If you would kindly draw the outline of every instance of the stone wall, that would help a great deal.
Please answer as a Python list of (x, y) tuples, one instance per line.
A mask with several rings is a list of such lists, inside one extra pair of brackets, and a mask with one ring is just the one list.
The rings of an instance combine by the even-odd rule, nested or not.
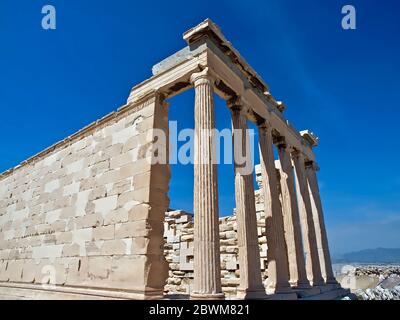
[[(85, 128), (73, 136), (59, 143), (0, 176), (0, 283), (22, 283), (39, 284), (52, 282), (51, 275), (55, 276), (54, 282), (58, 286), (82, 287), (106, 289), (123, 289), (132, 293), (132, 297), (143, 297), (143, 292), (157, 293), (158, 287), (162, 289), (166, 275), (166, 266), (162, 249), (163, 216), (168, 207), (168, 168), (161, 165), (151, 165), (153, 139), (151, 130), (155, 127), (166, 129), (168, 123), (166, 110), (155, 95), (135, 105), (128, 105)], [(153, 205), (153, 199), (157, 199), (157, 205)]]
[[(169, 264), (169, 275), (165, 289), (166, 294), (188, 294), (192, 291), (193, 275), (193, 215), (180, 210), (166, 212), (164, 227), (164, 241), (165, 239), (164, 251), (166, 259)], [(238, 262), (238, 250), (236, 217), (235, 212), (231, 216), (221, 217), (219, 220), (220, 240), (221, 262), (221, 278), (223, 291), (227, 297), (234, 297), (239, 283), (240, 272)], [(267, 247), (264, 206), (262, 196), (262, 189), (255, 190), (257, 223), (258, 238), (260, 249), (260, 262), (263, 282), (267, 277)], [(256, 167), (257, 181), (261, 186), (261, 177), (258, 166)]]

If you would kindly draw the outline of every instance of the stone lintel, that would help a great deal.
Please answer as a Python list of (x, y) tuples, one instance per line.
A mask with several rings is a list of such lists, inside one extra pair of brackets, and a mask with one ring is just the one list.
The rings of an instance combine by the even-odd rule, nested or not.
[(308, 142), (311, 147), (314, 147), (318, 145), (318, 141), (319, 139), (314, 133), (309, 130), (302, 130), (304, 131), (300, 131), (300, 135)]
[(253, 85), (261, 90), (261, 92), (265, 92), (269, 91), (268, 86), (263, 80), (245, 60), (239, 53), (225, 37), (222, 33), (219, 27), (210, 19), (203, 20), (203, 22), (187, 31), (183, 34), (183, 38), (189, 45), (195, 42), (204, 37), (211, 38), (234, 63), (239, 66), (243, 73), (245, 73), (252, 85)]

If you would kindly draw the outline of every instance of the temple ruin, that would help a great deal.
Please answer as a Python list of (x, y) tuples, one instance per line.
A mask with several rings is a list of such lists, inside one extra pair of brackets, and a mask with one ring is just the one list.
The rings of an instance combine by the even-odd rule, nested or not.
[[(0, 175), (0, 296), (9, 297), (79, 299), (109, 298), (122, 299), (161, 299), (177, 293), (195, 299), (336, 299), (348, 292), (340, 287), (333, 275), (321, 201), (316, 174), (318, 167), (313, 150), (319, 140), (308, 130), (297, 132), (284, 117), (285, 104), (274, 99), (267, 85), (225, 38), (217, 26), (208, 19), (183, 34), (186, 47), (153, 67), (153, 76), (132, 89), (126, 105)], [(154, 147), (153, 129), (162, 130), (168, 138), (168, 99), (191, 88), (195, 91), (194, 112), (196, 133), (194, 175), (194, 222), (191, 215), (178, 211), (170, 211), (168, 194), (170, 175), (169, 163), (153, 163), (148, 151)], [(212, 139), (199, 133), (204, 129), (214, 129), (214, 93), (227, 101), (227, 106), (231, 111), (233, 128), (245, 131), (249, 120), (258, 126), (260, 163), (256, 170), (260, 189), (254, 190), (253, 175), (243, 171), (240, 165), (235, 165), (236, 213), (230, 217), (219, 218), (217, 179), (217, 166), (212, 160)], [(274, 148), (279, 156), (275, 159)]]

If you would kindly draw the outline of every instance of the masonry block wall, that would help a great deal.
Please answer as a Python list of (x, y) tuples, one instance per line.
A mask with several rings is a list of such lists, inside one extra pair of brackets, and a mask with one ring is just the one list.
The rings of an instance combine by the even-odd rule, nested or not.
[(0, 285), (56, 283), (56, 287), (79, 287), (92, 288), (97, 295), (114, 295), (113, 290), (122, 289), (130, 298), (143, 298), (160, 297), (167, 274), (167, 267), (163, 254), (163, 224), (164, 214), (168, 207), (168, 165), (152, 164), (154, 153), (153, 129), (158, 128), (167, 131), (168, 121), (167, 108), (155, 93), (135, 104), (125, 106), (34, 157), (18, 167), (0, 176)]

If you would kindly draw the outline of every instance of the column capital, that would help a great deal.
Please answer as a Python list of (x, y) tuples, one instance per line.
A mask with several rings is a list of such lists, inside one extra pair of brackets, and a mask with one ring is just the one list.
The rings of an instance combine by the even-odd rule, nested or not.
[(305, 164), (306, 168), (309, 168), (315, 171), (319, 171), (320, 169), (318, 165), (315, 161), (313, 161), (309, 160), (311, 161), (306, 161)]
[(304, 156), (304, 154), (299, 150), (295, 148), (294, 147), (291, 151), (291, 153), (292, 157), (297, 159), (302, 158), (305, 164), (305, 161), (306, 163)]
[(245, 103), (241, 97), (242, 96), (237, 95), (237, 96), (232, 97), (228, 100), (227, 101), (227, 105), (231, 112), (239, 112), (241, 115), (246, 116), (251, 110), (251, 109), (248, 104)]
[(270, 130), (272, 130), (272, 126), (269, 120), (261, 118), (259, 118), (258, 120), (257, 118), (257, 123), (256, 123), (258, 128), (261, 130), (265, 131)]
[(213, 75), (212, 76), (208, 67), (205, 67), (202, 71), (194, 73), (190, 76), (190, 83), (196, 87), (197, 86), (205, 83), (210, 84), (214, 84), (215, 80), (216, 80), (214, 76)]
[(287, 148), (288, 146), (288, 145), (284, 136), (274, 136), (273, 138), (273, 142), (276, 146), (278, 148)]

